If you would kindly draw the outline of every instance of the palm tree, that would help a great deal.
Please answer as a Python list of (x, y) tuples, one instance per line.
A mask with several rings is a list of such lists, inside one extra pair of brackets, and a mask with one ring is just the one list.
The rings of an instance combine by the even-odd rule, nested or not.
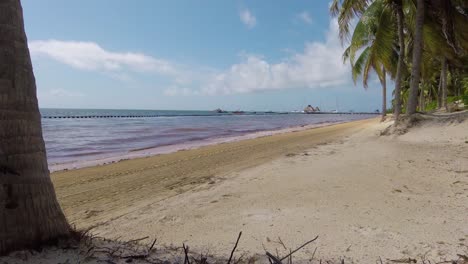
[[(397, 121), (401, 111), (401, 91), (403, 74), (405, 70), (404, 55), (405, 57), (405, 44), (404, 25), (403, 0), (381, 0), (379, 1), (374, 1), (371, 5), (376, 2), (381, 2), (379, 3), (386, 6), (386, 8), (392, 7), (394, 12), (393, 16), (396, 17), (398, 30), (396, 32), (398, 39), (398, 61), (394, 77), (395, 81), (395, 91), (394, 114)], [(348, 39), (350, 32), (350, 26), (354, 18), (362, 16), (367, 10), (371, 1), (367, 0), (333, 0), (330, 9), (331, 14), (338, 17), (338, 21), (340, 38), (343, 42)], [(385, 13), (386, 17), (391, 14)], [(376, 56), (380, 56), (377, 53)], [(393, 40), (391, 42), (393, 45)]]
[[(420, 74), (421, 70), (421, 58), (424, 50), (429, 51), (433, 57), (437, 58), (440, 62), (441, 70), (439, 101), (439, 107), (446, 107), (448, 64), (460, 64), (460, 58), (465, 54), (468, 49), (468, 32), (465, 28), (468, 23), (468, 13), (466, 1), (456, 0), (417, 0), (416, 14), (413, 45), (413, 53), (412, 80), (410, 90), (410, 96), (408, 101), (407, 110), (408, 114), (413, 114), (416, 110), (417, 98)], [(424, 48), (422, 44), (424, 41)]]
[(0, 255), (5, 254), (10, 251), (27, 247), (34, 247), (46, 242), (52, 241), (60, 237), (69, 235), (70, 229), (56, 198), (54, 188), (49, 175), (43, 138), (34, 77), (24, 27), (22, 7), (19, 0), (1, 0), (0, 6), (0, 139)]
[[(382, 86), (383, 95), (382, 106), (382, 120), (386, 114), (386, 75), (389, 71), (394, 77), (395, 67), (395, 56), (394, 47), (396, 37), (394, 27), (395, 22), (392, 12), (383, 0), (377, 0), (372, 3), (362, 14), (354, 30), (350, 43), (343, 56), (344, 61), (349, 60), (351, 64), (353, 81), (356, 83), (357, 78), (362, 75), (364, 88), (368, 88), (369, 73), (373, 70), (377, 75)], [(362, 50), (357, 60), (355, 60), (356, 54)]]
[(401, 97), (402, 77), (405, 66), (404, 60), (405, 52), (405, 46), (404, 23), (404, 19), (403, 5), (402, 0), (393, 0), (393, 5), (395, 12), (397, 20), (398, 38), (398, 47), (399, 45), (398, 57), (397, 70), (395, 80), (395, 88), (394, 92), (395, 96), (394, 107), (394, 116), (397, 123), (401, 112)]
[[(447, 86), (445, 80), (447, 73), (444, 66), (446, 60), (449, 65), (456, 64), (457, 58), (463, 56), (468, 48), (468, 31), (463, 29), (468, 22), (468, 4), (462, 0), (389, 0), (380, 0), (392, 7), (396, 18), (398, 31), (397, 30), (398, 42), (397, 47), (398, 61), (395, 79), (395, 101), (394, 110), (397, 121), (401, 111), (401, 98), (404, 74), (406, 70), (404, 59), (408, 53), (412, 57), (410, 89), (408, 93), (407, 104), (407, 114), (415, 113), (418, 103), (418, 93), (421, 97), (420, 89), (421, 71), (423, 66), (421, 62), (424, 53), (430, 52), (431, 60), (435, 58), (440, 61), (441, 69), (441, 90), (439, 97), (446, 93)], [(339, 33), (342, 42), (349, 39), (352, 21), (356, 17), (361, 17), (372, 4), (378, 0), (334, 0), (330, 8), (332, 15), (338, 17)], [(409, 43), (409, 52), (406, 52), (405, 43)], [(436, 49), (426, 47), (426, 46), (439, 47)]]
[(424, 8), (425, 8), (424, 1), (426, 0), (417, 0), (417, 5), (415, 27), (415, 33), (413, 43), (413, 53), (412, 62), (411, 79), (409, 95), (406, 114), (411, 115), (416, 112), (418, 97), (419, 86), (421, 69), (421, 62), (423, 47), (423, 37), (424, 15), (425, 15)]
[(448, 82), (449, 66), (464, 65), (463, 56), (466, 55), (468, 48), (468, 33), (465, 26), (468, 25), (468, 12), (467, 7), (468, 5), (465, 0), (464, 6), (462, 1), (452, 0), (441, 1), (431, 0), (428, 7), (428, 21), (431, 25), (430, 29), (433, 31), (431, 35), (435, 36), (437, 43), (430, 43), (429, 47), (433, 54), (441, 54), (439, 59), (441, 66), (440, 83), (441, 91), (439, 95), (439, 99), (440, 103), (439, 107), (447, 109), (447, 97), (448, 93), (447, 86)]

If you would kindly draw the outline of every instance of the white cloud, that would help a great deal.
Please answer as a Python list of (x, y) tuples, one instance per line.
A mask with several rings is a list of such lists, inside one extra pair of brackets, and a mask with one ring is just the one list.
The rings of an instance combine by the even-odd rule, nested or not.
[(241, 22), (245, 24), (250, 29), (256, 26), (257, 21), (255, 16), (247, 9), (242, 9), (239, 14)]
[(305, 23), (310, 25), (311, 24), (313, 23), (313, 20), (311, 16), (307, 11), (304, 11), (300, 13), (297, 16), (301, 21)]
[(254, 55), (244, 55), (244, 59), (241, 63), (233, 65), (226, 71), (219, 73), (209, 80), (205, 86), (200, 91), (206, 94), (222, 94), (245, 93), (269, 90), (273, 90), (299, 88), (312, 88), (332, 86), (342, 84), (349, 81), (349, 67), (343, 64), (341, 56), (344, 51), (338, 39), (338, 29), (336, 21), (331, 21), (325, 42), (316, 42), (306, 43), (304, 51), (299, 53), (293, 53), (283, 60), (276, 63), (269, 62), (260, 56)]
[[(334, 86), (350, 82), (349, 66), (342, 63), (343, 48), (338, 38), (338, 28), (336, 20), (332, 20), (326, 33), (325, 40), (306, 43), (302, 52), (289, 51), (281, 61), (273, 62), (259, 55), (241, 53), (241, 62), (234, 64), (226, 69), (212, 69), (200, 66), (194, 66), (179, 64), (170, 61), (158, 59), (141, 53), (107, 51), (94, 42), (76, 42), (52, 40), (44, 41), (32, 41), (29, 46), (32, 54), (36, 56), (45, 56), (75, 68), (84, 70), (97, 71), (109, 76), (123, 76), (122, 81), (134, 79), (131, 72), (148, 72), (152, 74), (165, 76), (168, 88), (162, 92), (169, 96), (183, 95), (187, 96), (209, 94), (209, 95), (220, 94), (248, 93), (272, 90), (307, 88), (316, 88)], [(53, 93), (57, 96), (73, 96), (73, 94), (58, 90)]]
[(63, 41), (55, 40), (40, 40), (29, 42), (30, 53), (34, 56), (46, 56), (65, 64), (69, 65), (75, 68), (83, 70), (110, 72), (115, 72), (128, 70), (140, 72), (154, 72), (165, 75), (176, 75), (177, 71), (174, 66), (169, 62), (164, 60), (158, 59), (139, 53), (127, 52), (123, 53), (107, 51), (94, 42)]

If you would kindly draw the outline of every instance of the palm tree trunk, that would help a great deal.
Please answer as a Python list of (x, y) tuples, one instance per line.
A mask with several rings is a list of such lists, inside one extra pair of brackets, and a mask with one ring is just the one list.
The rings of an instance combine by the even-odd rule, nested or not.
[(447, 61), (445, 57), (442, 58), (441, 75), (441, 108), (446, 108), (444, 109), (448, 110), (447, 107)]
[(438, 109), (442, 108), (442, 74), (443, 76), (442, 71), (441, 69), (441, 73), (438, 85), (437, 96), (437, 107)]
[(419, 110), (422, 112), (424, 112), (425, 108), (424, 96), (425, 86), (426, 85), (423, 79), (422, 82), (422, 87), (420, 91), (419, 98)]
[(69, 235), (69, 227), (57, 200), (49, 174), (46, 157), (45, 147), (42, 135), (41, 122), (37, 99), (35, 82), (24, 28), (22, 8), (19, 0), (0, 0), (0, 7), (0, 171), (0, 256), (13, 250), (38, 246), (45, 242), (51, 242), (57, 238)]
[(415, 28), (415, 33), (413, 47), (412, 69), (411, 74), (411, 81), (408, 101), (407, 106), (407, 114), (410, 115), (414, 114), (416, 112), (418, 95), (419, 85), (421, 70), (421, 60), (422, 56), (423, 40), (422, 36), (423, 32), (425, 7), (424, 6), (424, 0), (417, 0), (417, 6)]
[(395, 81), (395, 91), (394, 112), (396, 123), (398, 120), (399, 116), (401, 113), (401, 96), (402, 76), (402, 72), (404, 68), (405, 45), (404, 40), (404, 16), (402, 4), (401, 0), (395, 0), (395, 5), (397, 17), (398, 30), (399, 48), (398, 62), (397, 67), (397, 71)]
[(427, 99), (428, 97), (429, 101), (432, 101), (432, 91), (433, 93), (432, 88), (433, 88), (431, 84), (429, 84), (428, 88), (428, 92)]
[(386, 93), (387, 95), (386, 78), (386, 72), (384, 68), (383, 70), (383, 77), (381, 81), (382, 87), (382, 121), (384, 120), (386, 115), (387, 109), (387, 100)]

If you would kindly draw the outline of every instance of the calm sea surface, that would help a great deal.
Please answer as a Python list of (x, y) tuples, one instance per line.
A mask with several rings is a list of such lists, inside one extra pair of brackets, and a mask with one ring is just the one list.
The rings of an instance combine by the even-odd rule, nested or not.
[[(174, 111), (140, 110), (101, 110), (79, 109), (41, 109), (43, 132), (45, 140), (49, 164), (52, 165), (100, 159), (125, 155), (132, 151), (145, 149), (184, 144), (191, 142), (208, 142), (215, 139), (240, 136), (261, 131), (268, 131), (300, 126), (325, 123), (334, 123), (374, 117), (376, 115), (322, 114), (314, 114), (310, 115), (294, 113), (283, 114), (273, 113), (246, 113), (242, 115), (220, 114), (209, 111)], [(103, 116), (152, 116), (152, 117), (112, 118), (44, 118), (48, 117), (64, 117), (66, 116), (84, 116), (88, 117)]]

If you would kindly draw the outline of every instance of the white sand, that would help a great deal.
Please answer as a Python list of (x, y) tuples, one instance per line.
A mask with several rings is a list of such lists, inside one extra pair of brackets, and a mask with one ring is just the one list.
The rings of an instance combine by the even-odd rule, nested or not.
[(317, 246), (316, 258), (326, 259), (344, 256), (362, 263), (374, 263), (379, 258), (426, 257), (434, 260), (455, 259), (457, 254), (468, 253), (468, 122), (445, 127), (414, 128), (411, 132), (399, 137), (379, 137), (379, 131), (389, 124), (376, 124), (341, 141), (319, 146), (294, 156), (280, 158), (257, 167), (232, 174), (213, 186), (206, 185), (189, 192), (150, 205), (98, 228), (102, 236), (114, 236), (131, 233), (135, 237), (153, 234), (166, 244), (185, 242), (200, 250), (207, 249), (211, 252), (229, 252), (238, 232), (243, 231), (244, 235), (240, 244), (240, 250), (252, 253), (261, 253), (265, 248), (272, 251), (283, 248), (277, 242), (279, 237), (287, 246), (292, 248), (318, 235), (320, 240), (295, 256), (302, 258), (308, 258)]

